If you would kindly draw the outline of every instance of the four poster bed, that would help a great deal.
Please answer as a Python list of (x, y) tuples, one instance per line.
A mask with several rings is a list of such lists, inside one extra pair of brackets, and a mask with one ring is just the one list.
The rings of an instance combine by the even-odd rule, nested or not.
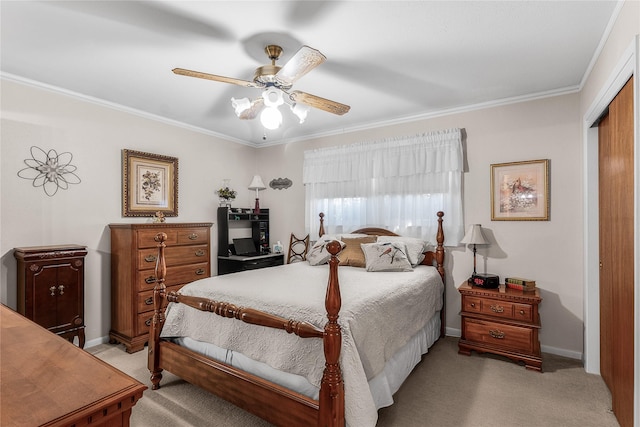
[[(153, 389), (159, 389), (164, 369), (195, 385), (199, 386), (276, 425), (283, 426), (375, 426), (378, 408), (393, 404), (392, 396), (431, 345), (444, 333), (444, 234), (442, 226), (443, 212), (438, 212), (436, 241), (434, 250), (420, 250), (415, 257), (415, 247), (388, 230), (376, 228), (359, 229), (351, 234), (321, 237), (311, 250), (328, 258), (328, 270), (319, 257), (314, 258), (320, 265), (304, 262), (202, 279), (184, 286), (178, 293), (165, 291), (165, 234), (158, 234), (159, 248), (154, 295), (154, 314), (149, 345), (148, 365)], [(344, 260), (355, 249), (366, 252), (367, 264), (359, 268)], [(376, 270), (374, 263), (384, 258), (390, 258), (390, 269)], [(324, 235), (322, 214), (320, 214), (320, 236)], [(371, 256), (373, 248), (383, 251)]]

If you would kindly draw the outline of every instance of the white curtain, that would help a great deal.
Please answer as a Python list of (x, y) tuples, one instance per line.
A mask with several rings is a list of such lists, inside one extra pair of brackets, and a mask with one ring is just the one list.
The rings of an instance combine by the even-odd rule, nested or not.
[(401, 235), (421, 238), (434, 244), (437, 227), (437, 211), (444, 211), (445, 245), (456, 246), (464, 235), (462, 207), (463, 154), (460, 129), (449, 129), (420, 135), (305, 151), (304, 156), (303, 179), (306, 201), (306, 227), (314, 241), (317, 237), (319, 224), (318, 215), (322, 211), (325, 215), (325, 230), (328, 234), (345, 233), (364, 227), (382, 227)]

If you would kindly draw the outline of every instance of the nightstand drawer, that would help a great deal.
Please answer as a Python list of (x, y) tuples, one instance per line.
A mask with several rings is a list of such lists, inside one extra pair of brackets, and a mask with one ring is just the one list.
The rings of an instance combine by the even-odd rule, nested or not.
[(502, 318), (518, 320), (528, 322), (532, 322), (532, 309), (530, 305), (499, 300), (485, 299), (482, 302), (481, 312), (488, 315)]
[(468, 296), (462, 296), (462, 310), (466, 312), (482, 313), (482, 299), (480, 298)]
[(512, 350), (528, 353), (534, 353), (534, 330), (530, 328), (508, 325), (500, 323), (468, 318), (463, 318), (463, 336), (468, 340), (493, 346), (503, 347)]

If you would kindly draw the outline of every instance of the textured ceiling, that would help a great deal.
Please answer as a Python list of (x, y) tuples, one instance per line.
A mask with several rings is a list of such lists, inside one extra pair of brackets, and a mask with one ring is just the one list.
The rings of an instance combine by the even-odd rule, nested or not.
[[(579, 90), (618, 6), (616, 1), (280, 1), (140, 1), (1, 1), (0, 6), (1, 30), (1, 69), (3, 78), (39, 84), (194, 128), (230, 140), (256, 146), (293, 141), (415, 119), (476, 106)], [(283, 65), (304, 44), (320, 50), (328, 60), (297, 81), (293, 88), (352, 106), (344, 117), (312, 108), (304, 124), (299, 124), (291, 112), (283, 110), (284, 124), (278, 131), (265, 131), (258, 120), (239, 120), (235, 115), (229, 99), (259, 96), (261, 90), (172, 74), (171, 69), (179, 67), (251, 81), (255, 68), (270, 63), (263, 50), (266, 44), (279, 44), (285, 49), (278, 65)]]

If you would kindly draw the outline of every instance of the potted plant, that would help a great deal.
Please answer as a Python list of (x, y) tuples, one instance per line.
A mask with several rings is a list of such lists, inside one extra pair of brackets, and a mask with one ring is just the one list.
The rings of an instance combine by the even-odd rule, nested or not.
[(231, 207), (231, 202), (236, 198), (237, 192), (229, 187), (229, 180), (224, 180), (223, 186), (214, 192), (219, 196), (220, 206)]

